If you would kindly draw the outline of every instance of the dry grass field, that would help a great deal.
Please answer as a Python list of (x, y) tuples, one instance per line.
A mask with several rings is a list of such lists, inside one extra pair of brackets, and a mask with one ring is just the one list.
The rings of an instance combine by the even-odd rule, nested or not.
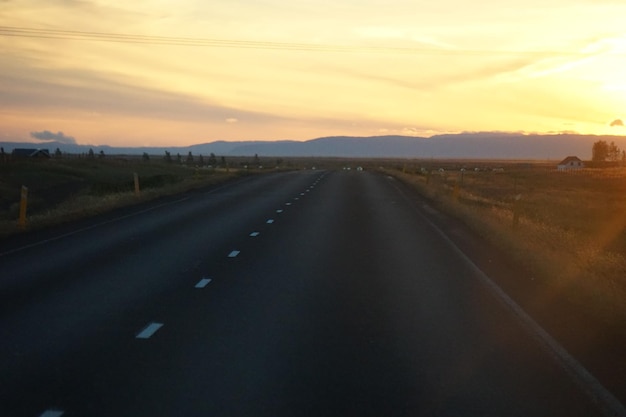
[[(95, 159), (77, 158), (75, 159), (60, 159), (11, 161), (0, 164), (0, 238), (19, 232), (18, 222), (21, 186), (28, 187), (27, 229), (29, 230), (86, 217), (119, 207), (135, 204), (165, 195), (179, 193), (193, 188), (211, 185), (244, 174), (243, 170), (219, 168), (204, 168), (190, 167), (176, 163), (167, 163), (159, 159), (144, 161), (140, 158), (115, 158)], [(134, 173), (138, 174), (140, 194), (135, 194)]]
[(565, 297), (574, 304), (586, 309), (607, 324), (622, 327), (626, 319), (626, 168), (587, 169), (578, 171), (560, 172), (556, 170), (556, 163), (490, 163), (452, 162), (441, 164), (417, 162), (396, 167), (391, 173), (408, 183), (433, 200), (442, 210), (462, 220), (485, 238), (502, 248), (517, 262), (524, 265), (536, 279), (544, 281), (552, 297)]
[[(215, 166), (199, 166), (197, 155), (193, 164), (186, 164), (186, 156), (179, 163), (174, 156), (171, 162), (166, 162), (162, 155), (150, 156), (145, 160), (140, 156), (112, 156), (87, 158), (73, 155), (40, 160), (34, 159), (13, 160), (6, 158), (0, 161), (0, 239), (22, 231), (18, 224), (21, 186), (28, 187), (27, 231), (91, 216), (116, 208), (135, 204), (163, 196), (184, 192), (194, 188), (204, 187), (223, 182), (236, 177), (280, 170), (302, 169), (314, 167), (333, 168), (346, 162), (339, 160), (329, 160), (321, 158), (278, 158), (229, 157), (228, 160), (220, 158)], [(139, 178), (140, 194), (134, 193), (134, 176), (136, 172)]]

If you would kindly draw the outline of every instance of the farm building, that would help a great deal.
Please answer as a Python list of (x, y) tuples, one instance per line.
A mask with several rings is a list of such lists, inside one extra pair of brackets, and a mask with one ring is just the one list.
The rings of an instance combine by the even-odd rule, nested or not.
[(573, 170), (580, 169), (584, 168), (584, 164), (582, 160), (575, 156), (568, 156), (557, 165), (557, 169), (560, 171), (569, 170)]
[(42, 158), (46, 159), (51, 157), (48, 149), (44, 149), (22, 148), (15, 148), (12, 152), (12, 158)]

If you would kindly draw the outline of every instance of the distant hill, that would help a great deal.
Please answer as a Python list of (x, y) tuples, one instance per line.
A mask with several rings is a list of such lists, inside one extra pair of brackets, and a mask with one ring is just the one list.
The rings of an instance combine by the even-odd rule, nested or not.
[(485, 133), (467, 133), (433, 136), (429, 138), (402, 136), (349, 137), (343, 136), (319, 138), (306, 141), (246, 141), (236, 142), (218, 141), (182, 147), (122, 147), (79, 145), (51, 142), (24, 143), (10, 142), (0, 142), (5, 151), (9, 153), (15, 148), (48, 148), (52, 154), (56, 148), (68, 153), (86, 153), (91, 149), (98, 154), (101, 150), (108, 155), (119, 154), (130, 155), (147, 153), (151, 155), (163, 155), (167, 150), (173, 155), (179, 153), (184, 156), (191, 152), (195, 155), (239, 156), (296, 157), (300, 156), (380, 158), (384, 157), (401, 158), (457, 158), (480, 159), (560, 159), (573, 154), (583, 159), (590, 159), (592, 146), (597, 140), (614, 141), (620, 149), (626, 149), (626, 136), (605, 136), (566, 134), (544, 135), (526, 135), (511, 133), (483, 132)]

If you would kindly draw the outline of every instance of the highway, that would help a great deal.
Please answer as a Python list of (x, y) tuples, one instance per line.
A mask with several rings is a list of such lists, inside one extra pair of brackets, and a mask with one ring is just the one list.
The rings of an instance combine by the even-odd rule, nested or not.
[(309, 170), (248, 177), (213, 189), (190, 193), (49, 232), (2, 244), (0, 252), (0, 417), (139, 416), (590, 416), (619, 415), (624, 409), (573, 360), (554, 346), (490, 282), (425, 216), (411, 194), (395, 179), (369, 171), (321, 171)]

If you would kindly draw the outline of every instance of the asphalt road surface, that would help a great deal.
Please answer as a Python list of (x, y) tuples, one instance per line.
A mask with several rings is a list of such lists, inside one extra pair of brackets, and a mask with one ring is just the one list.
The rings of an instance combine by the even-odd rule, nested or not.
[(0, 253), (0, 416), (521, 416), (595, 416), (620, 414), (623, 410), (577, 364), (557, 349), (490, 285), (488, 279), (425, 218), (403, 188), (391, 178), (371, 172), (353, 171), (306, 171), (255, 176), (213, 190), (192, 193), (56, 232), (4, 243)]

